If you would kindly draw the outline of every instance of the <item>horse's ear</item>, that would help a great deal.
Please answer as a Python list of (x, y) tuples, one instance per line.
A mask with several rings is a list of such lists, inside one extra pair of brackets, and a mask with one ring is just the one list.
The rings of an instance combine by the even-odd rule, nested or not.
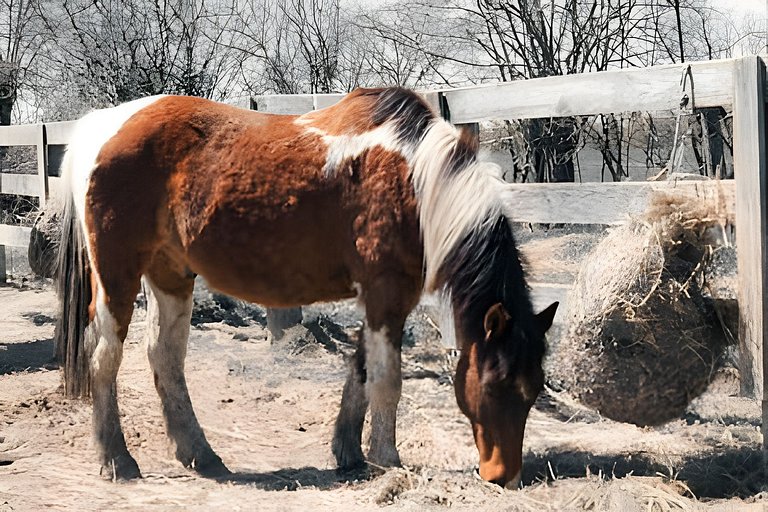
[(536, 319), (539, 329), (542, 334), (546, 333), (551, 326), (553, 322), (557, 309), (559, 305), (559, 302), (554, 302), (541, 312), (535, 315)]
[(489, 308), (484, 317), (484, 328), (487, 341), (488, 340), (498, 337), (505, 329), (510, 316), (506, 311), (501, 303), (496, 303)]

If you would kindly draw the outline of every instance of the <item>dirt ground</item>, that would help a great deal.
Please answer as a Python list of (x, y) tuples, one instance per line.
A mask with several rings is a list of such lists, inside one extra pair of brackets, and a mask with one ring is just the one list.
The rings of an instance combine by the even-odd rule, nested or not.
[[(309, 327), (326, 326), (318, 341), (301, 327), (284, 341), (272, 344), (258, 321), (239, 328), (220, 322), (199, 324), (192, 329), (187, 360), (188, 383), (197, 414), (210, 442), (234, 474), (223, 480), (204, 479), (180, 466), (169, 453), (159, 404), (145, 356), (144, 311), (138, 308), (129, 333), (118, 383), (122, 420), (129, 446), (145, 477), (137, 482), (114, 484), (100, 479), (90, 438), (90, 404), (63, 398), (58, 370), (51, 364), (55, 296), (49, 287), (19, 289), (9, 286), (0, 288), (0, 511), (45, 510), (368, 510), (387, 507), (396, 510), (614, 510), (627, 511), (716, 510), (721, 511), (768, 510), (768, 496), (760, 444), (758, 404), (735, 396), (739, 384), (732, 370), (724, 369), (708, 392), (693, 403), (684, 417), (657, 428), (640, 428), (607, 420), (553, 392), (543, 394), (529, 420), (525, 443), (524, 489), (510, 492), (476, 479), (477, 456), (468, 423), (456, 406), (450, 379), (456, 356), (441, 346), (438, 335), (418, 309), (414, 314), (405, 337), (403, 395), (399, 409), (398, 444), (405, 468), (353, 474), (337, 474), (330, 450), (332, 430), (357, 323), (352, 304), (342, 303), (307, 309), (304, 317), (317, 320)], [(339, 323), (341, 332), (327, 329)]]

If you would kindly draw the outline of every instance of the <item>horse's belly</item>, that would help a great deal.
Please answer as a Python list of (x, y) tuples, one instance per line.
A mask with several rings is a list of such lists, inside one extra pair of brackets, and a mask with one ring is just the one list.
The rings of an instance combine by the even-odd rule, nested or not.
[(335, 300), (354, 297), (356, 292), (352, 282), (343, 271), (334, 273), (318, 269), (310, 273), (303, 270), (285, 266), (279, 270), (270, 264), (259, 268), (255, 266), (251, 269), (225, 272), (206, 268), (199, 272), (213, 288), (232, 296), (270, 307), (290, 307), (310, 304), (315, 302)]
[(353, 270), (357, 262), (354, 242), (350, 237), (352, 231), (341, 222), (329, 223), (320, 218), (299, 220), (292, 216), (248, 224), (260, 227), (251, 229), (233, 224), (220, 227), (213, 225), (188, 250), (190, 268), (209, 282), (211, 286), (227, 294), (271, 307), (287, 307), (355, 296)]

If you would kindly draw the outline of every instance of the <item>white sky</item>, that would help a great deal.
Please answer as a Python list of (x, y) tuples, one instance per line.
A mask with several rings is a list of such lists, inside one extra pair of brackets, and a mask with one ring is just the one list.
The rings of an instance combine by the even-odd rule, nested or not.
[(722, 10), (728, 10), (733, 9), (737, 14), (756, 13), (761, 14), (765, 13), (766, 7), (766, 0), (716, 0), (712, 2), (713, 6)]

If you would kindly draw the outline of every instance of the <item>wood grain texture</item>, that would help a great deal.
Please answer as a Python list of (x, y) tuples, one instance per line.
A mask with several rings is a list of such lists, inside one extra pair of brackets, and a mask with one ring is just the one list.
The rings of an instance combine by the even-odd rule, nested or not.
[[(669, 65), (550, 77), (470, 87), (442, 91), (448, 103), (452, 123), (467, 123), (498, 119), (511, 119), (572, 116), (602, 113), (617, 113), (640, 111), (678, 110), (682, 92), (680, 81), (687, 64)], [(694, 81), (695, 107), (721, 106), (732, 105), (734, 60), (713, 61), (690, 63)]]
[(765, 113), (765, 64), (757, 57), (745, 57), (737, 61), (735, 77), (733, 127), (734, 170), (737, 186), (736, 234), (738, 250), (738, 265), (740, 361), (741, 385), (742, 394), (765, 399), (764, 376), (766, 336), (765, 330), (766, 252), (766, 206), (768, 181), (766, 174)]
[(312, 94), (305, 94), (303, 95), (291, 95), (287, 96), (277, 95), (265, 95), (253, 96), (252, 101), (253, 109), (262, 112), (281, 114), (285, 114), (300, 115), (314, 110), (314, 99)]
[(39, 197), (41, 190), (38, 175), (26, 174), (18, 174), (0, 173), (0, 193), (4, 194), (28, 196)]
[(47, 144), (52, 145), (68, 145), (74, 132), (76, 121), (65, 121), (63, 122), (56, 122), (46, 123), (45, 125)]
[(645, 211), (649, 200), (654, 193), (661, 192), (689, 197), (715, 200), (724, 210), (726, 214), (732, 216), (736, 210), (736, 186), (733, 180), (721, 181), (692, 181), (638, 182), (577, 184), (573, 183), (520, 184), (508, 185), (503, 196), (505, 214), (514, 222), (544, 223), (595, 224), (614, 225), (624, 223), (631, 215), (638, 215)]
[(31, 232), (31, 228), (22, 226), (0, 224), (0, 245), (3, 245), (13, 247), (28, 247)]
[(26, 125), (0, 126), (0, 146), (32, 146), (36, 145), (38, 141), (39, 133), (42, 129), (42, 124), (29, 124)]

